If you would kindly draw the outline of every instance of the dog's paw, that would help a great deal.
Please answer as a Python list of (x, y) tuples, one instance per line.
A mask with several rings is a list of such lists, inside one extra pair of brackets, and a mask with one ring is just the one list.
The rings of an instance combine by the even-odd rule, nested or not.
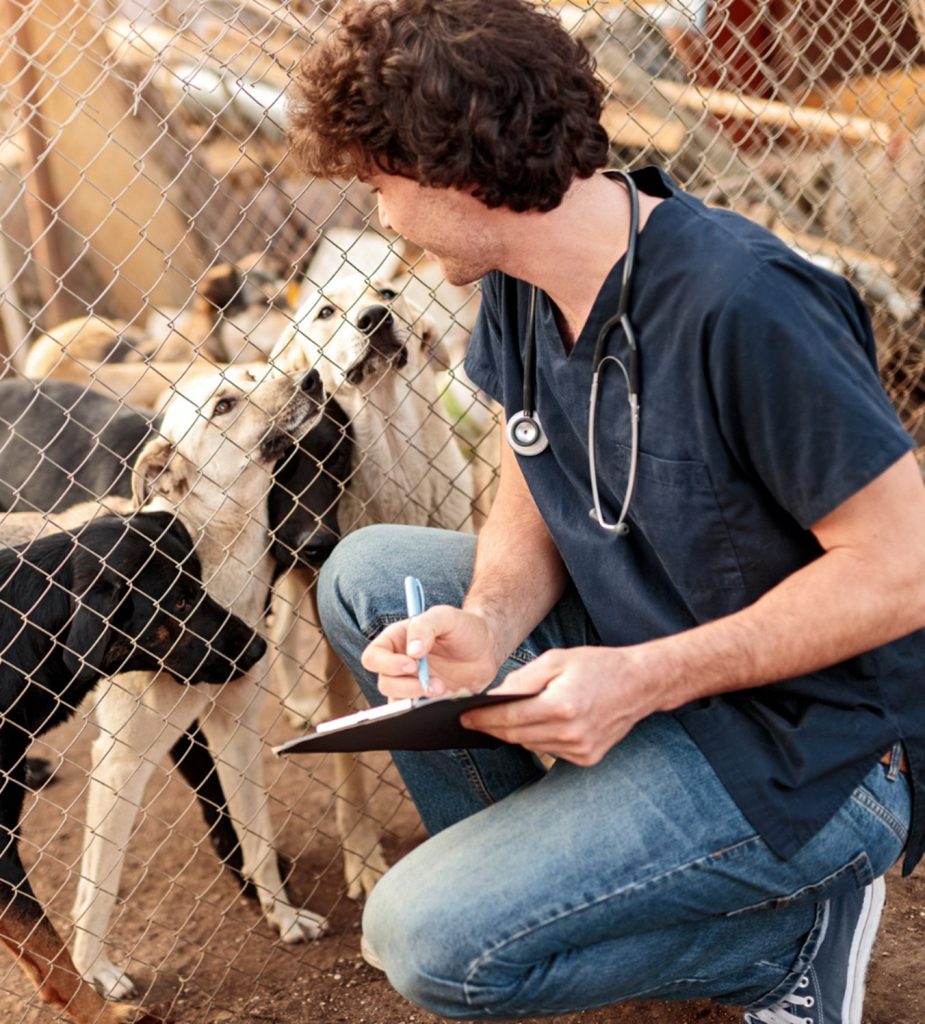
[(168, 1019), (152, 1013), (139, 1006), (123, 1003), (107, 1005), (105, 1018), (99, 1018), (99, 1024), (170, 1024)]
[(327, 921), (324, 917), (307, 910), (288, 907), (282, 910), (278, 905), (271, 919), (278, 930), (282, 942), (287, 943), (298, 943), (318, 938), (326, 931), (328, 926)]
[[(99, 958), (84, 975), (105, 998), (113, 1000), (123, 1000), (136, 994), (135, 984), (125, 971), (105, 958)], [(126, 1007), (127, 1012), (136, 1008)]]
[(344, 850), (344, 874), (347, 887), (347, 895), (351, 899), (360, 903), (370, 896), (375, 886), (384, 873), (389, 869), (378, 843), (367, 856), (362, 857)]

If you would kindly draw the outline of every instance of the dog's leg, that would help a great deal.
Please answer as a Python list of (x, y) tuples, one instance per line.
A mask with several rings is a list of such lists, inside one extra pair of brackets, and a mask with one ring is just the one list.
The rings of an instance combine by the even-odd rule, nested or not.
[(314, 605), (305, 601), (306, 588), (313, 585), (314, 574), (302, 569), (293, 569), (274, 583), (272, 609), (273, 613), (270, 637), (273, 649), (277, 652), (273, 664), (274, 688), (280, 699), (287, 719), (297, 728), (302, 729), (315, 720), (323, 703), (319, 694), (320, 687), (312, 691), (311, 680), (325, 680), (323, 673), (326, 664)]
[[(168, 677), (152, 682), (149, 674), (137, 674), (138, 686), (134, 685), (132, 673), (121, 677), (101, 694), (94, 713), (101, 732), (93, 742), (87, 804), (84, 850), (73, 914), (75, 924), (72, 951), (74, 961), (83, 976), (109, 998), (123, 998), (135, 991), (132, 979), (106, 956), (103, 946), (118, 893), (125, 852), (153, 768), (162, 760), (180, 733), (206, 701), (194, 688), (180, 688)], [(157, 708), (158, 696), (164, 707)]]
[(56, 1009), (64, 1010), (79, 1024), (110, 1024), (130, 1020), (153, 1022), (144, 1012), (126, 1004), (107, 1004), (93, 988), (82, 979), (61, 939), (32, 890), (19, 856), (15, 831), (25, 772), (21, 761), (10, 772), (0, 792), (0, 802), (3, 806), (3, 821), (0, 834), (0, 939), (35, 986), (41, 999)]
[[(364, 769), (350, 753), (334, 753), (333, 760), (335, 775), (335, 815), (343, 851), (344, 873), (349, 898), (358, 900), (370, 895), (374, 886), (388, 868), (380, 844), (380, 825), (368, 812), (369, 795), (364, 780)], [(338, 717), (350, 713), (357, 690), (354, 680), (328, 643), (319, 632), (324, 660), (320, 675), (326, 684), (326, 717)], [(307, 608), (310, 621), (318, 622), (315, 581), (310, 580), (302, 601)]]
[(264, 703), (263, 694), (257, 682), (264, 666), (260, 664), (250, 675), (237, 682), (228, 684), (217, 692), (214, 702), (200, 722), (213, 754), (230, 813), (238, 831), (245, 877), (253, 883), (266, 918), (275, 926), (284, 942), (298, 942), (319, 936), (327, 926), (324, 918), (309, 911), (293, 908), (279, 872), (263, 774), (261, 714)]
[[(184, 732), (169, 751), (178, 771), (194, 793), (208, 831), (208, 837), (222, 865), (232, 874), (246, 898), (256, 900), (257, 894), (253, 886), (243, 875), (243, 860), (237, 832), (231, 819), (213, 756), (198, 722)], [(286, 859), (278, 855), (281, 875), (287, 875), (290, 867)]]
[[(388, 868), (379, 840), (381, 826), (368, 812), (369, 795), (364, 779), (364, 769), (353, 754), (345, 753), (333, 753), (336, 822), (343, 852), (344, 873), (348, 897), (358, 901), (370, 895), (375, 885)], [(331, 673), (328, 677), (328, 706), (332, 717), (339, 717), (351, 711), (350, 701), (356, 689), (353, 679), (329, 646)]]

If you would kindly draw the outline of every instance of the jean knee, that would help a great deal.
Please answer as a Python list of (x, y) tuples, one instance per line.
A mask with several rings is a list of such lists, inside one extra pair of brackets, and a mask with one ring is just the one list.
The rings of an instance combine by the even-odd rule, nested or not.
[(379, 958), (392, 986), (409, 1001), (433, 1013), (449, 1018), (477, 1016), (465, 998), (465, 980), (468, 958), (455, 939), (455, 929), (446, 925), (456, 912), (449, 906), (432, 906), (432, 900), (416, 898), (412, 875), (405, 879), (401, 861), (381, 879), (367, 902), (363, 916), (363, 933), (365, 939)]

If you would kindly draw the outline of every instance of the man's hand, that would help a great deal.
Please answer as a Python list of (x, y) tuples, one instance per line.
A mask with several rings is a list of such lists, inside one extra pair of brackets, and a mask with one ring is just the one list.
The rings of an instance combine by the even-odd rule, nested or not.
[(420, 696), (422, 692), (418, 677), (418, 659), (427, 656), (430, 672), (430, 694), (437, 695), (462, 689), (477, 692), (482, 690), (494, 679), (499, 667), (492, 653), (497, 645), (486, 620), (478, 615), (445, 605), (439, 605), (428, 609), (414, 619), (397, 622), (386, 628), (364, 650), (361, 661), (364, 668), (379, 675), (378, 685), (381, 692), (391, 698)]
[(643, 646), (634, 648), (584, 647), (548, 651), (529, 664), (510, 674), (494, 693), (537, 693), (536, 698), (476, 709), (460, 717), (466, 727), (484, 731), (506, 742), (518, 744), (538, 753), (546, 753), (582, 766), (593, 766), (642, 719), (658, 708), (659, 679), (654, 677), (652, 660)]

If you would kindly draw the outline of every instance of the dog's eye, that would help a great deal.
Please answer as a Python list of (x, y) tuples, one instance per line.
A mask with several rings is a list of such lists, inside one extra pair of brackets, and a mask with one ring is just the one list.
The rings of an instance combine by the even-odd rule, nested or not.
[(325, 305), (317, 312), (316, 319), (327, 319), (335, 315), (335, 310), (333, 306), (329, 305)]
[(398, 293), (392, 289), (388, 288), (383, 288), (378, 290), (381, 298), (387, 301), (392, 301), (398, 297)]
[(214, 415), (223, 415), (230, 411), (235, 406), (235, 400), (230, 398), (221, 398), (215, 405), (213, 412)]
[(190, 607), (190, 602), (189, 598), (185, 596), (182, 596), (175, 600), (173, 607), (173, 611), (177, 614), (185, 613)]

